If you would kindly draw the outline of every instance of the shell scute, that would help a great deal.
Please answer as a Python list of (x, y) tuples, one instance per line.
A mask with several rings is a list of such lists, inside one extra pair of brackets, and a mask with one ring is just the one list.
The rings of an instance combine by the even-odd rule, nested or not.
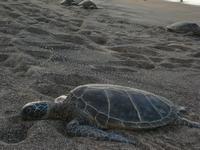
[(77, 97), (82, 97), (82, 96), (87, 88), (88, 87), (83, 86), (79, 86), (81, 87), (76, 88), (72, 91), (73, 95), (75, 95)]
[(127, 93), (123, 91), (117, 90), (113, 90), (110, 89), (106, 90), (106, 91), (110, 105), (110, 111), (109, 115), (112, 117), (119, 118), (120, 120), (127, 121), (132, 121), (136, 122), (139, 121), (139, 118), (136, 110), (132, 105), (131, 101)]
[(158, 112), (159, 112), (162, 117), (163, 117), (167, 116), (170, 110), (170, 108), (167, 104), (160, 100), (160, 98), (154, 96), (154, 97), (150, 95), (148, 97), (151, 102), (156, 108)]
[(110, 127), (108, 126), (113, 127), (119, 128), (118, 127), (122, 126), (121, 121), (118, 120), (114, 118), (109, 118), (108, 121), (107, 126)]
[(78, 98), (77, 101), (78, 101), (77, 106), (78, 108), (83, 109), (87, 106), (86, 105), (82, 99), (80, 98)]
[(96, 116), (96, 119), (100, 124), (105, 125), (106, 125), (106, 124), (108, 121), (108, 116), (100, 113)]
[(92, 107), (91, 106), (87, 106), (86, 111), (90, 114), (95, 117), (98, 113), (98, 111)]
[(85, 92), (83, 96), (82, 95), (82, 99), (87, 103), (85, 104), (88, 104), (92, 106), (98, 110), (100, 112), (107, 114), (108, 112), (107, 98), (104, 91), (102, 90), (92, 88), (88, 88)]
[(161, 119), (161, 116), (160, 115), (156, 110), (150, 101), (148, 100), (146, 95), (145, 94), (137, 93), (137, 94), (129, 92), (132, 98), (133, 102), (138, 110), (141, 117), (141, 120), (144, 121), (148, 121), (148, 122)]

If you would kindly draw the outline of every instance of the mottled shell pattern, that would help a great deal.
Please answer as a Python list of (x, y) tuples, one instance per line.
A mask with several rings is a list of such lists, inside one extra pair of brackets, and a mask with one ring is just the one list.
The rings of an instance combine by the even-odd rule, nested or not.
[(155, 128), (161, 126), (166, 125), (170, 122), (176, 118), (177, 109), (174, 104), (165, 98), (160, 96), (158, 96), (152, 93), (132, 88), (117, 85), (103, 84), (89, 84), (80, 86), (79, 86), (71, 91), (66, 101), (76, 103), (77, 110), (82, 114), (88, 118), (88, 119), (93, 121), (98, 127), (105, 128), (111, 128), (134, 129), (146, 129)]

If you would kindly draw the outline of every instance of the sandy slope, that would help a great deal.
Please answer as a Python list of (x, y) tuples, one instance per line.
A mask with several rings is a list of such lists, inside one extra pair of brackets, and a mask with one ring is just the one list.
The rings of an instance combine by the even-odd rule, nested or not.
[(170, 126), (151, 131), (137, 132), (121, 132), (125, 135), (136, 140), (138, 144), (136, 146), (118, 143), (96, 141), (92, 139), (84, 138), (71, 138), (66, 135), (64, 131), (64, 124), (61, 122), (50, 121), (26, 122), (20, 122), (7, 117), (17, 114), (22, 106), (28, 102), (39, 100), (52, 100), (56, 97), (62, 94), (67, 94), (68, 91), (78, 85), (89, 83), (109, 83), (129, 86), (147, 90), (166, 97), (178, 104), (187, 106), (189, 111), (187, 117), (196, 121), (200, 120), (200, 113), (199, 109), (200, 105), (200, 44), (199, 37), (190, 37), (166, 32), (163, 26), (178, 20), (189, 20), (199, 21), (199, 8), (185, 5), (180, 6), (165, 2), (159, 2), (156, 0), (140, 1), (138, 0), (134, 2), (128, 0), (124, 3), (117, 1), (98, 1), (98, 5), (102, 8), (97, 10), (86, 10), (75, 7), (68, 7), (60, 6), (58, 1), (54, 0), (0, 0), (0, 119), (0, 149), (76, 149), (80, 150), (97, 149), (110, 149), (114, 150), (123, 149), (123, 150), (134, 149), (160, 150), (167, 149), (177, 150), (200, 149), (200, 131), (196, 129), (190, 129), (186, 127), (174, 127)]

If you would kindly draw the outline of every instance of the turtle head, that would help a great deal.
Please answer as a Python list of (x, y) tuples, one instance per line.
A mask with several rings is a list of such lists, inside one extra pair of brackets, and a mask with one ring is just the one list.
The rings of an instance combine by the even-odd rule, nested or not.
[(51, 106), (52, 105), (51, 102), (45, 101), (35, 101), (37, 102), (32, 102), (28, 103), (25, 105), (24, 106), (21, 111), (21, 115), (23, 120), (40, 120), (47, 119), (48, 117), (49, 109)]
[(25, 105), (24, 106), (21, 111), (21, 115), (23, 120), (45, 120), (49, 119), (56, 120), (68, 120), (72, 115), (73, 107), (67, 103), (63, 102), (66, 100), (67, 96), (63, 95), (57, 98), (56, 98), (54, 102), (50, 101), (41, 101), (31, 102)]

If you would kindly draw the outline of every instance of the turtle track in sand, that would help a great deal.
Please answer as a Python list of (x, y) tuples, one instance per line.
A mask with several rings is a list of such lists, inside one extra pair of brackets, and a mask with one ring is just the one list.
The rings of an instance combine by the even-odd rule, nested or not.
[[(12, 144), (19, 143), (23, 141), (27, 138), (28, 131), (31, 127), (32, 125), (25, 123), (15, 123), (7, 121), (3, 123), (3, 119), (1, 117), (1, 125), (5, 124), (4, 125), (2, 128), (0, 125), (0, 141), (1, 141), (8, 144)], [(6, 118), (5, 119), (6, 121)]]
[(75, 73), (68, 74), (68, 75), (60, 73), (41, 73), (41, 76), (37, 76), (36, 82), (32, 84), (31, 87), (35, 90), (42, 94), (54, 97), (58, 97), (59, 95), (63, 95), (63, 93), (65, 93), (69, 92), (72, 87), (75, 87), (79, 85), (90, 83), (95, 83), (102, 82), (101, 80), (95, 77), (90, 76), (86, 75), (82, 75)]

